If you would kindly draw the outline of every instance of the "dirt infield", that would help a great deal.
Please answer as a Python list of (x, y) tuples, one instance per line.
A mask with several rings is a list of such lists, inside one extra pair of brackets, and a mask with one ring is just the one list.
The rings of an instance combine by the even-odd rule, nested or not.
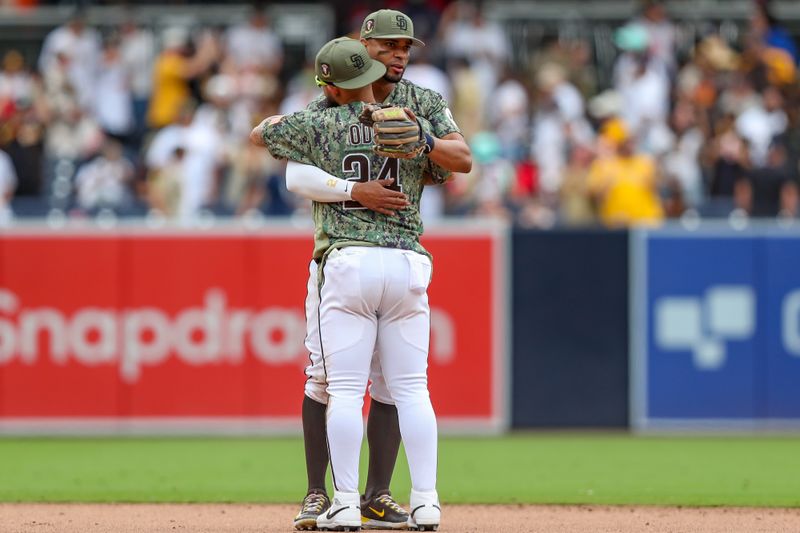
[[(450, 505), (445, 507), (441, 533), (498, 532), (585, 532), (589, 533), (670, 532), (726, 533), (731, 532), (800, 532), (800, 509), (742, 508), (707, 508), (505, 505)], [(288, 505), (192, 504), (178, 505), (156, 504), (0, 504), (0, 529), (3, 533), (54, 532), (64, 533), (117, 532), (163, 532), (178, 531), (191, 532), (272, 533), (293, 531), (291, 520), (297, 507)]]

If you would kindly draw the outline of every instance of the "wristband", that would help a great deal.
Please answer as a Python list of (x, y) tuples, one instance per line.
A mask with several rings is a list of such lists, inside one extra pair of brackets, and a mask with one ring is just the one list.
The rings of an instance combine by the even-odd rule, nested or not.
[(423, 153), (427, 155), (428, 154), (434, 149), (435, 143), (434, 137), (427, 133), (424, 133), (426, 144), (425, 148), (423, 149)]

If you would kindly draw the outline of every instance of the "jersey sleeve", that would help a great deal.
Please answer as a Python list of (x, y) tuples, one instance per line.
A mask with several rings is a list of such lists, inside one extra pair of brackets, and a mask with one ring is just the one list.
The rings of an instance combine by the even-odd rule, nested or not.
[(263, 131), (263, 139), (267, 148), (273, 157), (280, 159), (286, 159), (306, 164), (313, 165), (313, 142), (311, 138), (313, 130), (312, 125), (314, 112), (305, 110), (282, 117), (276, 124), (268, 124)]
[(429, 174), (431, 179), (434, 184), (438, 185), (446, 183), (452, 174), (452, 172), (429, 160), (427, 160), (425, 171)]
[(431, 123), (432, 129), (432, 133), (436, 138), (441, 138), (451, 133), (461, 133), (446, 102), (442, 96), (434, 91), (427, 91), (424, 98), (426, 104), (423, 108), (423, 116)]

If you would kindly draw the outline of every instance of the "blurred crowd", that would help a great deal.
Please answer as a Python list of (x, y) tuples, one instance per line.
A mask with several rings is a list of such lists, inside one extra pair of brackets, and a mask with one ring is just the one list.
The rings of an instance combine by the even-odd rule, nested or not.
[[(687, 216), (724, 217), (731, 215), (794, 218), (799, 216), (800, 103), (795, 42), (762, 0), (753, 2), (751, 19), (732, 43), (712, 25), (687, 48), (678, 46), (679, 25), (670, 19), (665, 1), (645, 0), (638, 12), (612, 34), (617, 55), (610, 76), (600, 76), (591, 40), (582, 37), (546, 38), (523, 65), (512, 66), (513, 44), (504, 28), (470, 2), (395, 2), (386, 6), (404, 11), (414, 20), (416, 33), (428, 46), (414, 49), (405, 78), (443, 94), (473, 151), (473, 170), (441, 187), (428, 187), (422, 202), (426, 222), (444, 216), (491, 216), (533, 227), (603, 224), (610, 227), (659, 223), (668, 218)], [(223, 28), (184, 27), (146, 28), (130, 20), (114, 28), (93, 28), (79, 11), (45, 38), (36, 65), (27, 64), (18, 50), (4, 53), (0, 73), (0, 223), (21, 216), (59, 212), (68, 217), (151, 216), (191, 220), (198, 216), (290, 215), (308, 210), (309, 203), (285, 190), (284, 165), (247, 141), (251, 128), (266, 116), (300, 110), (319, 94), (311, 64), (289, 68), (284, 63), (284, 44), (274, 31), (263, 6), (254, 6), (246, 20)], [(353, 6), (339, 21), (344, 31), (359, 29), (364, 16), (377, 6)]]

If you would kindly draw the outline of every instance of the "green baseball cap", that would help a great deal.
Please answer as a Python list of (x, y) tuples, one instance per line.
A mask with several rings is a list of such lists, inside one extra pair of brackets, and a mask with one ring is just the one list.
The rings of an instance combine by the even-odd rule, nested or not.
[(324, 83), (331, 84), (344, 89), (356, 89), (367, 86), (382, 77), (386, 72), (386, 67), (380, 62), (372, 59), (364, 46), (360, 41), (346, 37), (341, 37), (328, 42), (321, 48), (316, 57), (315, 68), (317, 78)]
[(409, 17), (403, 13), (399, 11), (387, 9), (383, 9), (370, 14), (364, 19), (361, 30), (360, 37), (364, 39), (376, 38), (381, 39), (411, 39), (412, 45), (425, 46), (425, 43), (414, 37), (413, 23)]

